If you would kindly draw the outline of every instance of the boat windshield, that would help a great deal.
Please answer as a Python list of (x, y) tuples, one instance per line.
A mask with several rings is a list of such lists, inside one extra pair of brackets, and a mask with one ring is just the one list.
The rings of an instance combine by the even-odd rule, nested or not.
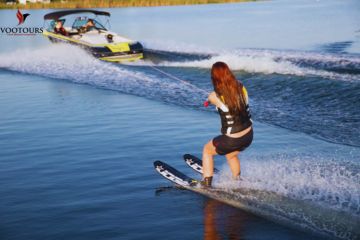
[(94, 27), (99, 30), (103, 30), (107, 31), (107, 29), (100, 23), (97, 20), (88, 18), (86, 17), (80, 17), (76, 18), (72, 26), (73, 29), (79, 29), (85, 26), (88, 22), (90, 19), (94, 23)]

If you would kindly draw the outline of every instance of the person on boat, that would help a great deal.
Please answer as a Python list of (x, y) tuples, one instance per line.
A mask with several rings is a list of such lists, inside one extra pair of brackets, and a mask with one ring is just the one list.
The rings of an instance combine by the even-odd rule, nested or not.
[(87, 23), (82, 27), (84, 28), (86, 32), (96, 29), (94, 22), (94, 20), (92, 19), (88, 19)]
[(247, 91), (241, 82), (236, 79), (226, 63), (222, 62), (217, 62), (212, 66), (211, 73), (211, 77), (214, 88), (214, 91), (209, 94), (206, 104), (210, 103), (216, 106), (216, 107), (221, 119), (221, 134), (208, 142), (203, 149), (203, 154), (202, 158), (203, 162), (203, 179), (200, 183), (206, 187), (210, 187), (212, 183), (214, 164), (214, 155), (225, 155), (234, 179), (240, 179), (241, 170), (240, 167), (239, 153), (243, 151), (252, 143), (253, 137), (253, 132), (252, 123), (248, 101)]
[(54, 28), (54, 32), (58, 34), (65, 35), (63, 36), (67, 36), (69, 35), (68, 33), (63, 26), (63, 22), (62, 20), (58, 20), (56, 23), (55, 27)]

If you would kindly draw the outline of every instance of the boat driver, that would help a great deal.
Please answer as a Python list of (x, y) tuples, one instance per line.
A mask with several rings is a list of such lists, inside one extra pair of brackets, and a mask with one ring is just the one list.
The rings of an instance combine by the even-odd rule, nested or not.
[(96, 29), (94, 22), (94, 20), (92, 19), (88, 19), (87, 23), (82, 27), (86, 30), (86, 32)]

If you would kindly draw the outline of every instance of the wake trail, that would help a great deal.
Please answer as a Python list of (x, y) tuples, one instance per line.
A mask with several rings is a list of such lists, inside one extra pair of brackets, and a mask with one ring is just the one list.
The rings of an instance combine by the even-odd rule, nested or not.
[(180, 79), (175, 78), (169, 74), (162, 74), (167, 78), (161, 78), (147, 72), (145, 73), (138, 69), (134, 70), (124, 65), (114, 64), (109, 63), (98, 60), (89, 55), (83, 50), (73, 46), (56, 44), (38, 49), (27, 49), (7, 54), (0, 55), (0, 67), (7, 70), (47, 77), (66, 80), (77, 83), (87, 84), (97, 87), (145, 97), (152, 99), (165, 100), (167, 102), (177, 104), (179, 103), (187, 106), (200, 107), (203, 99), (205, 98), (205, 91), (190, 83)]

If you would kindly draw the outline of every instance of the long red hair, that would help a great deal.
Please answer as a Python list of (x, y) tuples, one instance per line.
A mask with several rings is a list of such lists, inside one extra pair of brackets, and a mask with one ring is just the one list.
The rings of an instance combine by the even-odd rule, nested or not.
[(242, 90), (243, 86), (241, 82), (237, 81), (235, 77), (231, 71), (226, 63), (222, 62), (217, 62), (212, 66), (211, 73), (211, 77), (214, 88), (215, 91), (220, 98), (223, 97), (222, 101), (228, 106), (230, 113), (234, 113), (239, 112), (245, 107), (246, 103), (244, 94)]

